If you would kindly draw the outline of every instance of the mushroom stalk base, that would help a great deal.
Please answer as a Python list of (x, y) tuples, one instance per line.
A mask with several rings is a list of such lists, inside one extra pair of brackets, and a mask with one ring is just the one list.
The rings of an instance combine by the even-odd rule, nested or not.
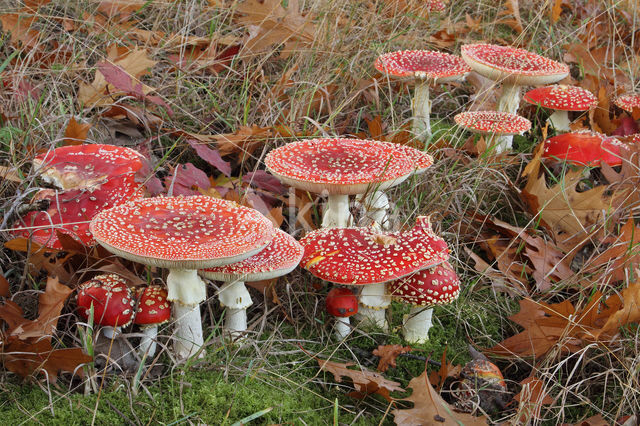
[(103, 329), (103, 333), (105, 337), (109, 339), (113, 339), (117, 337), (120, 333), (121, 331), (121, 327), (116, 327), (104, 326)]
[(334, 333), (336, 340), (342, 340), (346, 338), (349, 334), (351, 332), (350, 321), (349, 317), (335, 317)]
[[(511, 84), (503, 84), (502, 89), (502, 94), (498, 104), (498, 111), (508, 112), (516, 114), (518, 110), (520, 98), (520, 86)], [(513, 134), (496, 137), (494, 142), (496, 153), (512, 150)]]
[(241, 336), (246, 332), (247, 328), (247, 320), (246, 309), (238, 309), (226, 307), (226, 317), (224, 327), (224, 332), (229, 334), (231, 337), (236, 338)]
[(432, 135), (430, 121), (431, 102), (429, 98), (430, 95), (429, 90), (429, 82), (425, 79), (418, 79), (416, 82), (414, 97), (412, 104), (413, 121), (412, 130), (417, 138), (421, 140), (429, 139)]
[(247, 330), (247, 321), (246, 308), (253, 304), (251, 297), (243, 281), (226, 282), (220, 289), (219, 294), (219, 300), (222, 306), (226, 307), (226, 317), (223, 331), (229, 333), (235, 338)]
[(569, 131), (570, 127), (569, 126), (570, 122), (567, 111), (560, 110), (556, 110), (548, 119), (549, 123), (557, 130), (562, 131)]
[[(377, 226), (381, 229), (389, 229), (389, 222), (388, 209), (390, 208), (388, 196), (382, 191), (376, 191), (366, 196), (362, 194), (356, 195), (356, 199), (362, 207), (363, 213), (363, 217), (368, 221), (373, 221), (373, 226)], [(364, 225), (368, 225), (371, 223), (367, 223)]]
[(432, 318), (433, 308), (426, 308), (422, 306), (415, 306), (417, 307), (412, 307), (409, 314), (403, 317), (403, 335), (406, 341), (410, 343), (425, 343), (428, 339), (428, 332), (432, 325)]
[(363, 323), (368, 323), (378, 327), (386, 331), (388, 330), (388, 324), (386, 318), (386, 308), (391, 304), (391, 296), (387, 294), (386, 287), (386, 283), (378, 283), (376, 284), (367, 284), (362, 290), (359, 297), (359, 308), (357, 318)]
[(322, 228), (341, 227), (347, 227), (352, 219), (349, 209), (349, 200), (348, 195), (336, 194), (330, 194), (324, 208), (322, 224)]
[(143, 335), (141, 339), (138, 351), (141, 358), (142, 358), (146, 355), (147, 359), (153, 357), (156, 351), (157, 327), (146, 327), (141, 330)]
[[(186, 359), (191, 357), (197, 353), (203, 345), (203, 333), (199, 305), (187, 305), (177, 301), (173, 303), (173, 316), (175, 323), (175, 343), (174, 347), (176, 355), (180, 359)], [(201, 351), (201, 356), (204, 356), (204, 351)]]

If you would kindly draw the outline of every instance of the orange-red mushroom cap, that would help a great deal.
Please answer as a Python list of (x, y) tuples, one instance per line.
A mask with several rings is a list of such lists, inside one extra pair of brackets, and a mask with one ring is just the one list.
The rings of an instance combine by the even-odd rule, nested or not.
[(574, 111), (585, 111), (595, 107), (598, 103), (598, 99), (589, 91), (583, 88), (577, 86), (563, 85), (554, 85), (550, 86), (546, 86), (533, 89), (524, 94), (524, 99), (529, 103), (553, 110)]
[(77, 300), (77, 305), (79, 314), (83, 319), (88, 320), (89, 316), (89, 312), (92, 304), (94, 311), (94, 322), (99, 325), (114, 327), (124, 327), (130, 324), (134, 316), (134, 309), (135, 301), (132, 296), (132, 293), (125, 280), (116, 274), (105, 274), (96, 276), (91, 280), (80, 285), (78, 289)]
[(527, 119), (516, 114), (507, 112), (489, 111), (465, 111), (454, 116), (454, 121), (460, 126), (477, 133), (490, 133), (503, 135), (520, 134), (528, 131), (531, 127), (531, 122)]
[(460, 282), (452, 266), (448, 262), (444, 262), (431, 268), (424, 269), (410, 276), (397, 280), (392, 281), (387, 284), (387, 289), (394, 299), (409, 304), (416, 306), (424, 306), (426, 307), (451, 303), (459, 296), (460, 290)]
[(358, 311), (358, 300), (355, 294), (350, 289), (342, 287), (333, 287), (328, 293), (325, 300), (327, 312), (334, 317), (346, 318), (355, 315)]
[(374, 63), (374, 67), (379, 71), (397, 77), (412, 77), (432, 80), (442, 82), (459, 78), (466, 73), (470, 72), (471, 68), (467, 65), (461, 57), (442, 52), (422, 50), (404, 50), (386, 53), (378, 57)]
[(168, 293), (166, 289), (160, 286), (148, 286), (137, 289), (137, 294), (138, 304), (134, 324), (144, 326), (155, 326), (169, 321), (171, 314), (171, 304), (167, 299)]
[(621, 148), (624, 144), (614, 137), (609, 137), (599, 133), (586, 131), (588, 132), (574, 132), (561, 134), (548, 139), (544, 143), (542, 158), (551, 158), (579, 165), (586, 165), (597, 166), (604, 162), (611, 166), (616, 166), (622, 164), (621, 155)]

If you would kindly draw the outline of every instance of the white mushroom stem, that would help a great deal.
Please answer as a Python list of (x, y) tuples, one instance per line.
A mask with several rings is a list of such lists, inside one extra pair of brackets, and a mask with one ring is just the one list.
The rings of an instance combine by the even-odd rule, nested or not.
[(350, 322), (350, 317), (335, 317), (335, 336), (337, 340), (342, 340), (348, 336), (351, 331)]
[(562, 131), (569, 131), (570, 129), (569, 125), (570, 121), (568, 115), (568, 111), (564, 110), (555, 110), (553, 114), (548, 118), (549, 123), (557, 130)]
[(103, 333), (105, 337), (109, 339), (113, 339), (118, 336), (121, 332), (121, 327), (116, 327), (104, 326), (103, 329)]
[(388, 324), (386, 318), (386, 309), (391, 303), (391, 297), (387, 292), (386, 287), (386, 283), (366, 284), (360, 294), (358, 299), (360, 305), (357, 316), (361, 322), (368, 322), (386, 331), (388, 330)]
[(356, 196), (356, 200), (362, 208), (364, 217), (372, 221), (380, 227), (380, 229), (389, 229), (389, 222), (388, 209), (390, 208), (388, 196), (382, 191), (376, 191), (367, 195), (359, 194)]
[(340, 194), (330, 194), (324, 208), (322, 224), (322, 228), (345, 227), (349, 226), (349, 222), (351, 221), (351, 215), (349, 209), (349, 196)]
[(430, 94), (430, 85), (428, 79), (416, 79), (416, 82), (412, 107), (413, 121), (412, 130), (418, 139), (426, 139), (430, 138), (432, 134), (431, 130), (430, 121), (431, 102), (429, 98)]
[[(185, 359), (194, 355), (200, 350), (204, 343), (203, 334), (199, 304), (206, 299), (206, 285), (199, 277), (196, 270), (191, 270), (171, 269), (167, 279), (168, 295), (166, 299), (173, 302), (173, 318), (175, 322), (175, 348), (176, 356), (180, 359)], [(204, 356), (204, 351), (202, 351), (200, 356)]]
[(403, 334), (406, 341), (410, 343), (425, 343), (428, 339), (428, 332), (432, 325), (432, 318), (433, 308), (426, 308), (422, 306), (413, 306), (411, 309), (409, 314), (403, 316)]
[[(516, 114), (519, 107), (520, 95), (520, 86), (512, 84), (504, 83), (502, 86), (502, 94), (499, 100), (498, 107), (498, 111), (510, 112)], [(500, 153), (511, 150), (512, 148), (513, 135), (503, 135), (495, 138), (493, 143), (495, 147), (495, 152)]]
[(143, 335), (140, 342), (139, 349), (139, 353), (140, 357), (146, 356), (149, 357), (153, 357), (156, 351), (157, 326), (151, 326), (149, 327), (145, 327), (141, 329)]
[(226, 282), (220, 289), (219, 294), (219, 300), (222, 306), (226, 307), (226, 317), (223, 329), (224, 332), (231, 334), (232, 337), (237, 337), (247, 331), (247, 320), (246, 309), (253, 304), (251, 297), (243, 281)]

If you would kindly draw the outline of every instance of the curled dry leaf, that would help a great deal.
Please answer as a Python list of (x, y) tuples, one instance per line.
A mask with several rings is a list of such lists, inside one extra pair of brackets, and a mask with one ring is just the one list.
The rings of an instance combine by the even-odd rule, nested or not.
[(633, 217), (630, 217), (625, 224), (621, 228), (618, 236), (612, 236), (604, 239), (603, 243), (609, 245), (607, 249), (595, 257), (589, 264), (588, 269), (599, 268), (604, 266), (601, 275), (602, 280), (613, 281), (628, 281), (629, 275), (634, 276), (638, 276), (640, 266), (640, 226), (635, 224)]
[(409, 346), (404, 346), (398, 344), (394, 345), (381, 345), (376, 349), (374, 349), (372, 353), (376, 356), (380, 358), (377, 368), (378, 372), (385, 372), (391, 367), (396, 367), (396, 358), (401, 354), (410, 352), (413, 349)]
[(400, 387), (400, 383), (388, 380), (379, 374), (368, 370), (355, 370), (348, 368), (356, 365), (352, 363), (339, 363), (327, 360), (316, 358), (321, 370), (329, 372), (334, 375), (336, 382), (341, 383), (344, 377), (351, 379), (357, 391), (349, 394), (351, 396), (357, 398), (363, 398), (370, 394), (376, 394), (380, 395), (390, 402), (393, 400), (389, 393), (395, 391), (404, 392), (404, 389)]
[(540, 380), (534, 376), (530, 376), (519, 383), (522, 385), (521, 392), (514, 396), (514, 400), (518, 402), (517, 418), (513, 424), (527, 424), (531, 421), (539, 420), (541, 411), (543, 405), (548, 405), (552, 403), (553, 399), (547, 395), (543, 381)]
[(414, 404), (413, 408), (404, 409), (398, 408), (391, 411), (394, 416), (394, 420), (397, 425), (407, 426), (440, 425), (446, 426), (463, 424), (467, 426), (486, 426), (488, 420), (485, 416), (475, 417), (469, 414), (455, 412), (453, 407), (448, 404), (435, 390), (430, 384), (425, 371), (422, 375), (414, 378), (410, 381), (409, 386), (413, 391), (410, 396), (398, 401), (406, 401)]

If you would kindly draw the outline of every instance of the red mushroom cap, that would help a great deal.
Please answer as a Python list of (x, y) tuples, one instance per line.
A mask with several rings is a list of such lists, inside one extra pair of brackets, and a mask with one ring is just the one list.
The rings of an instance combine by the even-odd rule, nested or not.
[(585, 111), (595, 107), (598, 103), (598, 99), (589, 91), (583, 88), (577, 86), (563, 85), (553, 85), (533, 89), (527, 92), (524, 96), (525, 101), (546, 108), (555, 110), (578, 111)]
[(624, 144), (615, 138), (598, 133), (586, 131), (588, 132), (574, 132), (561, 134), (548, 139), (544, 143), (542, 158), (552, 158), (578, 165), (598, 165), (603, 162), (611, 166), (619, 165), (622, 163), (620, 149)]
[(272, 241), (260, 252), (240, 262), (222, 266), (200, 270), (200, 274), (212, 280), (227, 281), (241, 280), (250, 282), (270, 279), (285, 275), (292, 271), (299, 263), (303, 254), (303, 248), (294, 238), (280, 229), (275, 229), (276, 233)]
[(116, 327), (124, 327), (130, 324), (133, 318), (135, 301), (132, 296), (132, 293), (125, 280), (116, 274), (103, 274), (95, 277), (91, 280), (80, 285), (78, 289), (77, 300), (78, 311), (81, 317), (88, 321), (90, 308), (93, 303), (94, 309), (94, 321), (97, 325)]
[(274, 231), (271, 221), (254, 209), (242, 206), (234, 202), (205, 196), (177, 197), (161, 197), (138, 199), (101, 212), (91, 222), (90, 229), (96, 240), (110, 251), (122, 257), (145, 264), (168, 268), (195, 269), (211, 267), (240, 261), (260, 251), (273, 239)]
[(22, 223), (27, 229), (17, 231), (21, 236), (32, 239), (39, 244), (56, 249), (61, 249), (62, 246), (56, 235), (56, 230), (71, 236), (86, 245), (94, 245), (95, 241), (89, 227), (90, 220), (101, 211), (142, 196), (142, 189), (131, 177), (127, 179), (114, 179), (92, 188), (72, 189), (64, 191), (44, 190), (39, 191), (32, 201), (49, 200), (49, 208), (45, 211), (33, 211), (26, 214), (22, 219)]
[(354, 293), (350, 289), (342, 287), (333, 287), (328, 293), (326, 297), (326, 309), (331, 316), (344, 318), (352, 316), (358, 312), (358, 300)]
[(325, 190), (332, 194), (342, 194), (346, 195), (364, 193), (372, 183), (381, 190), (397, 185), (406, 179), (414, 169), (414, 162), (391, 144), (370, 140), (335, 138), (337, 139), (316, 139), (293, 142), (271, 151), (265, 158), (265, 163), (268, 170), (284, 183), (297, 188), (319, 193)]
[(507, 112), (487, 111), (468, 111), (457, 114), (454, 118), (455, 122), (460, 126), (477, 133), (487, 133), (507, 135), (512, 134), (520, 134), (527, 131), (531, 128), (531, 122), (527, 119), (516, 114)]
[(460, 282), (452, 266), (447, 261), (441, 264), (421, 271), (407, 277), (389, 282), (387, 286), (388, 291), (396, 300), (417, 306), (432, 306), (450, 303), (458, 297), (460, 290)]
[(415, 173), (419, 174), (425, 171), (433, 165), (433, 157), (430, 155), (418, 149), (405, 145), (396, 143), (386, 142), (394, 146), (394, 148), (399, 150), (408, 157), (412, 159), (413, 163), (414, 163)]
[(326, 228), (314, 231), (306, 235), (300, 242), (305, 250), (301, 265), (315, 276), (330, 282), (351, 285), (362, 285), (386, 282), (406, 276), (419, 270), (433, 266), (446, 260), (449, 254), (446, 242), (432, 231), (429, 216), (418, 217), (416, 224), (411, 230), (403, 232), (379, 232), (374, 229), (361, 227), (341, 228)]
[(617, 106), (624, 110), (632, 113), (634, 108), (640, 108), (640, 94), (635, 94), (627, 94), (619, 96), (614, 102)]
[(458, 56), (436, 51), (418, 50), (405, 50), (390, 52), (382, 55), (377, 58), (374, 64), (375, 68), (380, 71), (396, 77), (413, 77), (423, 79), (431, 79), (435, 81), (444, 82), (455, 79), (466, 73), (471, 71), (470, 67)]
[(541, 56), (523, 49), (506, 46), (480, 43), (461, 46), (461, 55), (471, 68), (482, 75), (493, 80), (508, 83), (516, 83), (520, 85), (542, 85), (554, 83), (566, 77), (569, 73), (569, 66)]
[(33, 161), (34, 166), (37, 170), (42, 169), (45, 180), (53, 182), (62, 189), (66, 189), (82, 187), (91, 187), (101, 183), (106, 180), (116, 178), (132, 178), (136, 172), (142, 168), (144, 157), (133, 149), (111, 145), (99, 144), (82, 144), (84, 145), (66, 146), (60, 147), (46, 153), (37, 156)]
[(139, 288), (137, 291), (138, 304), (134, 324), (144, 326), (156, 326), (163, 323), (168, 322), (171, 316), (171, 304), (167, 299), (168, 293), (166, 289), (160, 286), (148, 286), (143, 288)]
[(429, 12), (445, 11), (446, 7), (446, 6), (444, 2), (440, 0), (426, 0), (426, 6)]

